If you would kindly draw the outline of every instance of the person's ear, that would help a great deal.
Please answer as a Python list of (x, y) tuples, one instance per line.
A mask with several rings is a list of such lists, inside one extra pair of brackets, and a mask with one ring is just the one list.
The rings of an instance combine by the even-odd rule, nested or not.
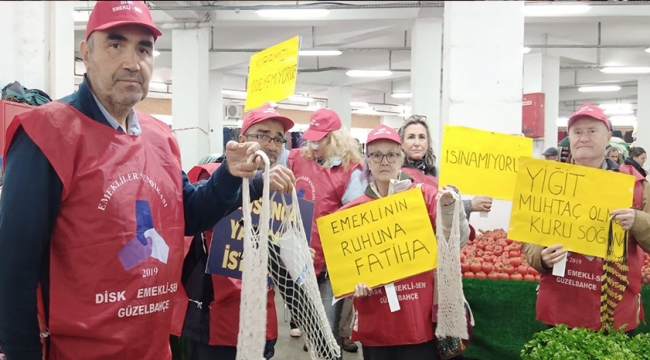
[(80, 45), (80, 54), (86, 68), (88, 67), (89, 57), (90, 50), (87, 42), (86, 41), (82, 41)]

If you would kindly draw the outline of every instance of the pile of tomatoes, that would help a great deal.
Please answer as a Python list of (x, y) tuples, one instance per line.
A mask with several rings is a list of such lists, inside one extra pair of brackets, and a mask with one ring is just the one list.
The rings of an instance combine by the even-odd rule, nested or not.
[(539, 281), (540, 277), (538, 271), (528, 265), (522, 252), (522, 244), (507, 238), (507, 233), (502, 229), (489, 231), (481, 231), (473, 241), (469, 241), (467, 245), (461, 250), (461, 267), (464, 278), (492, 279), (497, 280), (514, 280)]

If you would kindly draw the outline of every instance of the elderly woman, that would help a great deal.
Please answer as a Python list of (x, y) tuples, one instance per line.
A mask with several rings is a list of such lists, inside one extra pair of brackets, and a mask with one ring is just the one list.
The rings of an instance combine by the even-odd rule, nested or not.
[[(430, 360), (438, 358), (434, 337), (433, 311), (434, 299), (434, 271), (428, 271), (396, 282), (394, 287), (407, 286), (413, 283), (422, 283), (426, 285), (412, 290), (419, 294), (412, 300), (401, 302), (401, 311), (391, 312), (388, 305), (382, 302), (384, 287), (372, 290), (363, 284), (357, 286), (354, 292), (356, 317), (353, 328), (353, 339), (362, 342), (364, 360)], [(369, 184), (364, 195), (354, 200), (343, 208), (348, 208), (420, 186), (424, 197), (431, 223), (435, 227), (437, 215), (441, 216), (443, 229), (437, 229), (449, 237), (453, 218), (455, 197), (449, 191), (440, 197), (442, 213), (436, 214), (438, 189), (428, 184), (417, 184), (404, 172), (400, 171), (402, 167), (401, 142), (397, 132), (383, 124), (369, 132), (367, 143), (366, 156), (367, 173)], [(458, 218), (460, 226), (460, 244), (461, 248), (468, 240), (470, 230), (463, 207), (460, 207)]]
[[(430, 133), (425, 116), (413, 115), (404, 122), (399, 131), (400, 139), (402, 144), (401, 148), (404, 154), (402, 171), (408, 174), (415, 182), (419, 183), (428, 184), (434, 187), (438, 187), (438, 182), (435, 165), (436, 159), (432, 148), (430, 145)], [(492, 198), (487, 196), (478, 196), (470, 200), (463, 201), (466, 215), (468, 219), (471, 212), (490, 212), (492, 205)]]

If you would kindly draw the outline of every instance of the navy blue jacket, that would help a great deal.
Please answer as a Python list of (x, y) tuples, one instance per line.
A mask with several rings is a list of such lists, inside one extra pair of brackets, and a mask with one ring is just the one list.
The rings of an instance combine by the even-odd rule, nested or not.
[[(9, 360), (42, 360), (42, 355), (37, 318), (36, 288), (40, 281), (47, 314), (49, 299), (49, 273), (50, 239), (58, 215), (62, 190), (62, 183), (49, 161), (38, 147), (22, 128), (17, 131), (11, 144), (6, 161), (6, 169), (0, 205), (0, 345)], [(190, 184), (185, 173), (181, 173), (183, 186), (183, 202), (185, 222), (185, 234), (189, 236), (208, 230), (236, 205), (240, 194), (241, 179), (230, 175), (225, 161), (207, 182), (200, 186)], [(108, 126), (110, 125), (99, 109), (85, 80), (77, 92), (61, 100), (69, 104), (90, 118)]]

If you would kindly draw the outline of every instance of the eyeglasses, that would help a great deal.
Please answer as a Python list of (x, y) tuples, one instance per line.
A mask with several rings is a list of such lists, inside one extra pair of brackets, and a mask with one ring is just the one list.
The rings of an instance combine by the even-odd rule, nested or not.
[(368, 157), (372, 159), (374, 163), (381, 163), (385, 157), (388, 162), (389, 163), (394, 163), (399, 159), (400, 155), (399, 153), (394, 152), (390, 152), (386, 154), (384, 154), (380, 152), (375, 152), (368, 154)]
[(275, 138), (265, 134), (245, 134), (244, 136), (248, 138), (253, 137), (251, 138), (255, 138), (261, 142), (267, 141), (269, 144), (272, 140), (277, 146), (281, 146), (283, 145), (288, 141), (284, 138), (280, 137), (275, 137)]

